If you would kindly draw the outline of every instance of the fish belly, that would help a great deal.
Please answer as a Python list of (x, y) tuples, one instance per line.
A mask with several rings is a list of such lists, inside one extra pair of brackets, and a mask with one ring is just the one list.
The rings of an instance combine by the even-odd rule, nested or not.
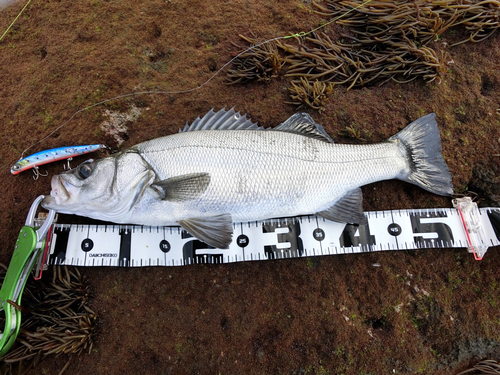
[[(295, 134), (276, 131), (262, 130), (256, 131), (246, 130), (236, 131), (214, 130), (181, 133), (138, 144), (135, 148), (154, 170), (159, 180), (192, 173), (209, 173), (211, 178), (208, 188), (200, 197), (187, 201), (171, 203), (167, 215), (175, 221), (186, 218), (209, 216), (225, 213), (230, 213), (234, 222), (253, 221), (272, 217), (291, 216), (315, 213), (327, 209), (349, 191), (365, 184), (380, 180), (394, 178), (401, 174), (407, 163), (400, 149), (395, 144), (388, 142), (370, 145), (338, 145)], [(152, 202), (148, 202), (148, 209), (153, 212)], [(158, 200), (157, 205), (163, 204)]]

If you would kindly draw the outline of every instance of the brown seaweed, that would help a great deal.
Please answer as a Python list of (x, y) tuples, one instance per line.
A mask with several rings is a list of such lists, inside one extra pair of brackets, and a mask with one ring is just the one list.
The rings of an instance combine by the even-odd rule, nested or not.
[(357, 129), (354, 125), (355, 124), (350, 124), (349, 126), (345, 126), (345, 129), (338, 132), (339, 135), (351, 138), (362, 141), (368, 140), (362, 137), (361, 136), (361, 130)]
[[(284, 64), (284, 59), (282, 59), (274, 42), (267, 42), (260, 45), (256, 39), (239, 35), (244, 40), (251, 45), (251, 49), (246, 48), (244, 51), (239, 53), (232, 63), (232, 68), (228, 70), (226, 75), (229, 81), (229, 84), (242, 83), (255, 80), (260, 81), (267, 81), (272, 78), (277, 77), (281, 70)], [(237, 48), (244, 49), (241, 46), (234, 44)]]
[[(52, 268), (52, 278), (46, 276), (40, 281), (29, 278), (23, 294), (22, 307), (23, 314), (20, 332), (13, 348), (1, 359), (3, 363), (0, 369), (0, 374), (7, 374), (22, 373), (30, 369), (46, 356), (66, 354), (71, 356), (60, 374), (66, 370), (70, 363), (72, 355), (78, 355), (85, 351), (91, 352), (95, 330), (96, 314), (88, 305), (90, 299), (89, 286), (84, 276), (75, 268), (61, 266)], [(4, 265), (0, 275), (2, 282), (5, 275), (5, 266)]]
[(373, 0), (363, 6), (363, 0), (350, 0), (346, 1), (332, 0), (326, 0), (325, 4), (316, 1), (312, 3), (318, 13), (333, 18), (339, 18), (335, 23), (352, 27), (354, 33), (372, 37), (379, 35), (393, 36), (398, 37), (403, 36), (417, 40), (422, 44), (427, 44), (430, 40), (435, 40), (448, 29), (463, 24), (470, 38), (456, 44), (467, 41), (478, 42), (483, 40), (492, 35), (500, 26), (500, 0), (487, 0), (483, 1), (473, 0), (434, 0), (430, 1), (418, 0), (411, 1), (405, 0)]
[(299, 81), (292, 81), (289, 89), (292, 102), (286, 102), (289, 104), (294, 104), (299, 106), (306, 105), (311, 108), (318, 110), (321, 113), (324, 109), (326, 102), (333, 89), (334, 85), (335, 84), (322, 82), (317, 80), (312, 83), (301, 76)]
[[(312, 1), (316, 12), (329, 17), (339, 25), (349, 26), (341, 34), (342, 40), (335, 42), (329, 34), (311, 32), (292, 38), (277, 38), (268, 43), (256, 44), (258, 40), (241, 36), (246, 41), (256, 47), (241, 53), (233, 64), (234, 68), (227, 72), (231, 84), (253, 80), (268, 80), (279, 75), (285, 63), (284, 76), (292, 79), (289, 91), (292, 104), (323, 110), (326, 101), (334, 86), (341, 85), (348, 89), (381, 84), (391, 81), (403, 84), (419, 78), (426, 82), (440, 81), (440, 74), (447, 71), (444, 53), (431, 48), (431, 42), (438, 40), (446, 30), (461, 25), (465, 27), (468, 38), (451, 46), (469, 41), (478, 42), (487, 38), (500, 28), (500, 0), (373, 0), (367, 3), (363, 0), (327, 0), (323, 2)], [(280, 50), (286, 58), (280, 58)]]
[(467, 374), (471, 375), (488, 374), (500, 374), (500, 365), (497, 361), (493, 360), (483, 360), (474, 365), (473, 368), (463, 371), (456, 375), (463, 375)]
[[(419, 47), (409, 39), (405, 38), (396, 42), (391, 41), (385, 44), (385, 48), (374, 49), (362, 48), (358, 50), (349, 45), (333, 42), (327, 34), (319, 33), (299, 41), (299, 46), (288, 44), (278, 44), (291, 55), (287, 60), (290, 65), (285, 76), (292, 77), (301, 77), (311, 80), (319, 80), (337, 85), (347, 85), (348, 89), (372, 84), (380, 84), (391, 80), (402, 83), (410, 81), (420, 77), (426, 81), (430, 82), (438, 78), (439, 72), (445, 70), (442, 60), (435, 51), (427, 47)], [(307, 42), (316, 46), (312, 47), (305, 46)]]

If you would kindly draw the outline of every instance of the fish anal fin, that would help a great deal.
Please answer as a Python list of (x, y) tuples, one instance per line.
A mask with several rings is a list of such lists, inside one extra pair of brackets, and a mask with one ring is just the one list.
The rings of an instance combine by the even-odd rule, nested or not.
[(334, 204), (333, 206), (326, 210), (317, 213), (319, 215), (325, 218), (336, 222), (358, 224), (366, 224), (367, 220), (363, 213), (362, 202), (362, 192), (360, 188), (355, 189), (350, 191)]
[(228, 249), (230, 244), (232, 241), (233, 228), (232, 223), (232, 219), (230, 214), (220, 214), (220, 215), (198, 218), (190, 218), (178, 221), (179, 225), (182, 227), (192, 235), (202, 241), (216, 248), (223, 249)]
[(194, 173), (172, 177), (152, 184), (151, 187), (155, 189), (160, 195), (163, 200), (178, 202), (195, 199), (199, 197), (207, 188), (210, 183), (210, 174), (206, 173)]
[(327, 133), (322, 126), (316, 123), (309, 114), (305, 113), (297, 113), (288, 118), (287, 120), (271, 130), (276, 131), (280, 131), (292, 133), (301, 135), (320, 140), (325, 142), (334, 143), (333, 139)]

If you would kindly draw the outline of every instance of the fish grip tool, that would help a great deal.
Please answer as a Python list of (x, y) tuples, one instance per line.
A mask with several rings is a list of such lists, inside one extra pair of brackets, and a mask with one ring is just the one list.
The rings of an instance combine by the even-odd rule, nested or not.
[(3, 310), (5, 317), (5, 325), (3, 330), (0, 334), (0, 357), (4, 356), (10, 349), (13, 345), (18, 335), (21, 324), (21, 311), (18, 307), (20, 306), (22, 295), (28, 276), (44, 247), (49, 230), (54, 220), (56, 212), (54, 210), (50, 210), (44, 222), (39, 228), (35, 227), (35, 216), (39, 205), (44, 196), (42, 195), (35, 199), (30, 208), (25, 224), (21, 229), (15, 245), (15, 249), (0, 291), (0, 314)]

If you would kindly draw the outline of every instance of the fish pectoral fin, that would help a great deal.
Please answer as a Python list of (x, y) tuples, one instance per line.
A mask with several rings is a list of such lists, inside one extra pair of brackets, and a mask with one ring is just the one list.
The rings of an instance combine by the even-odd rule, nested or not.
[(219, 249), (228, 249), (232, 239), (233, 230), (232, 223), (232, 219), (230, 214), (222, 214), (208, 217), (196, 218), (191, 218), (178, 221), (179, 224), (192, 235), (204, 242)]
[(305, 113), (297, 113), (288, 118), (287, 120), (271, 130), (276, 131), (280, 131), (292, 133), (301, 135), (320, 140), (326, 142), (330, 143), (334, 143), (333, 139), (327, 133), (322, 126), (316, 123), (309, 114)]
[(336, 222), (357, 224), (364, 225), (368, 222), (364, 215), (362, 205), (362, 192), (360, 188), (355, 189), (350, 191), (334, 204), (333, 206), (326, 210), (317, 213), (319, 215), (325, 218)]
[(152, 184), (151, 187), (155, 189), (160, 195), (163, 200), (178, 202), (196, 199), (205, 191), (210, 183), (211, 178), (209, 173), (194, 173), (190, 174), (182, 175), (163, 180)]

